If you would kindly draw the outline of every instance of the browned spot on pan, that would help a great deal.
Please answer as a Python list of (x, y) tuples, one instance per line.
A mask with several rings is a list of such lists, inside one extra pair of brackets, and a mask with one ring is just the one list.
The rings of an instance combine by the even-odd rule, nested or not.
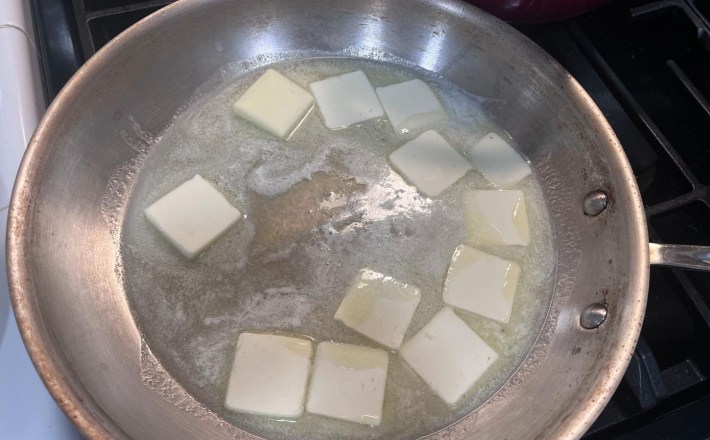
[(257, 226), (254, 244), (258, 246), (270, 247), (287, 245), (297, 241), (315, 227), (321, 224), (344, 209), (352, 195), (364, 189), (366, 185), (356, 183), (354, 179), (344, 179), (320, 172), (315, 174), (308, 180), (304, 180), (298, 183), (285, 193), (266, 202), (254, 203), (253, 222)]

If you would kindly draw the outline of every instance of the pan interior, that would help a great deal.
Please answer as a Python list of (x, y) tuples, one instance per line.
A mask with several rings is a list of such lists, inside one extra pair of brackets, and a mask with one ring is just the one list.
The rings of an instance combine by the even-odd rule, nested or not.
[[(118, 179), (131, 179), (130, 192), (118, 194), (125, 200), (112, 200), (111, 185), (103, 205), (128, 204), (120, 228), (119, 268), (131, 311), (145, 343), (171, 376), (198, 401), (230, 424), (267, 438), (332, 438), (335, 434), (352, 438), (410, 438), (434, 432), (469, 414), (494, 394), (520, 365), (540, 332), (552, 299), (556, 257), (552, 225), (542, 187), (534, 175), (513, 188), (524, 190), (531, 231), (530, 247), (476, 245), (480, 249), (521, 263), (522, 273), (510, 325), (505, 325), (465, 312), (458, 313), (501, 357), (454, 408), (447, 406), (393, 351), (381, 427), (373, 428), (306, 414), (295, 423), (230, 412), (222, 406), (237, 335), (244, 331), (281, 331), (322, 340), (378, 346), (332, 319), (336, 308), (359, 269), (367, 267), (421, 287), (423, 298), (405, 340), (418, 331), (442, 307), (441, 290), (453, 248), (467, 240), (461, 199), (470, 189), (495, 189), (478, 172), (470, 172), (436, 202), (422, 196), (387, 166), (386, 155), (420, 133), (395, 134), (387, 120), (372, 120), (339, 132), (326, 129), (316, 108), (288, 141), (277, 141), (230, 113), (230, 105), (269, 65), (303, 86), (317, 79), (362, 69), (375, 87), (420, 77), (432, 86), (452, 118), (436, 130), (463, 149), (490, 131), (505, 134), (489, 115), (495, 101), (468, 93), (439, 77), (381, 53), (374, 59), (292, 54), (228, 66), (207, 82), (160, 135), (149, 140), (149, 150), (134, 167), (119, 168)], [(201, 257), (189, 263), (145, 221), (142, 209), (196, 173), (203, 175), (248, 215)]]

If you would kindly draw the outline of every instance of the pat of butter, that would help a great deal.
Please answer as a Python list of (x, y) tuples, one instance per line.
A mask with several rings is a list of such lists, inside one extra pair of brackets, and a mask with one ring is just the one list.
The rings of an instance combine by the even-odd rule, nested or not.
[(347, 326), (375, 341), (393, 349), (399, 348), (420, 300), (420, 289), (413, 285), (400, 282), (392, 278), (368, 269), (360, 270), (359, 276), (346, 295), (335, 314), (334, 318), (341, 321)]
[(505, 324), (509, 322), (520, 272), (518, 264), (480, 251), (465, 245), (459, 245), (454, 252), (444, 285), (443, 300), (446, 304), (481, 315)]
[(241, 333), (237, 343), (237, 348), (226, 394), (225, 405), (230, 410), (241, 412), (279, 417), (298, 417), (302, 415), (312, 355), (312, 343), (305, 339), (269, 334)]
[(469, 152), (471, 160), (475, 168), (479, 171), (491, 182), (499, 186), (506, 187), (512, 186), (528, 176), (531, 172), (530, 165), (522, 158), (518, 152), (496, 133), (491, 132), (487, 134), (472, 146)]
[(413, 337), (403, 345), (400, 354), (413, 369), (433, 390), (441, 398), (450, 405), (455, 404), (496, 360), (498, 356), (471, 328), (458, 317), (452, 309), (445, 307), (440, 311)]
[(472, 168), (468, 161), (463, 157), (442, 137), (435, 130), (428, 130), (390, 154), (389, 159), (398, 172), (411, 182), (422, 192), (430, 197), (438, 195), (462, 177)]
[(366, 75), (361, 70), (329, 78), (314, 82), (309, 85), (315, 97), (319, 109), (324, 119), (326, 127), (330, 129), (340, 129), (359, 122), (383, 116), (384, 112), (377, 96)]
[(415, 79), (400, 83), (377, 88), (376, 91), (393, 128), (397, 133), (405, 133), (414, 129), (437, 123), (447, 118), (445, 111), (437, 97), (428, 85), (423, 80)]
[(196, 175), (159, 199), (144, 210), (147, 220), (154, 226), (176, 247), (189, 259), (197, 257), (221, 235), (241, 218), (241, 214), (239, 210), (230, 204), (224, 196), (200, 175)]
[(277, 71), (269, 69), (253, 84), (245, 92), (233, 105), (233, 110), (235, 114), (253, 123), (268, 132), (280, 138), (287, 138), (295, 129), (305, 117), (313, 105), (313, 97), (305, 90)]
[(360, 346), (330, 342), (321, 342), (317, 347), (306, 410), (311, 413), (358, 423), (377, 426), (381, 421), (389, 358), (387, 351)]
[(475, 190), (465, 195), (465, 209), (469, 233), (469, 239), (474, 243), (497, 245), (518, 245), (527, 246), (530, 241), (530, 235), (524, 195), (521, 190)]

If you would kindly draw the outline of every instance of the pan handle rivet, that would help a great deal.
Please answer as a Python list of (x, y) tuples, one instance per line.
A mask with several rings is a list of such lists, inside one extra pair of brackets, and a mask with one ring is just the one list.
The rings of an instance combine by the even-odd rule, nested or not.
[(607, 316), (607, 309), (606, 305), (599, 303), (593, 303), (585, 308), (580, 317), (580, 324), (583, 328), (588, 329), (594, 329), (600, 326), (605, 320)]
[(595, 190), (586, 195), (583, 201), (583, 210), (586, 215), (593, 216), (599, 215), (603, 211), (605, 210), (608, 204), (608, 196), (603, 191), (599, 190)]

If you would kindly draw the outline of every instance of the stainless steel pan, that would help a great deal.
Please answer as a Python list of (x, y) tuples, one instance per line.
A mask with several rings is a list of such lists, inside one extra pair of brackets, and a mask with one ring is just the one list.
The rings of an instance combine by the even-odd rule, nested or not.
[(217, 0), (177, 2), (140, 22), (100, 51), (79, 71), (52, 104), (33, 137), (17, 178), (9, 217), (8, 264), (12, 300), (25, 343), (49, 390), (71, 419), (89, 438), (252, 438), (248, 434), (224, 422), (183, 392), (151, 355), (133, 321), (115, 268), (123, 205), (105, 205), (106, 188), (131, 195), (131, 164), (148, 151), (151, 143), (205, 80), (229, 63), (266, 54), (353, 53), (374, 57), (381, 50), (440, 74), (465, 89), (493, 99), (492, 116), (524, 148), (541, 180), (552, 217), (558, 260), (554, 294), (549, 313), (534, 348), (506, 385), (474, 413), (431, 437), (436, 438), (575, 438), (582, 435), (605, 405), (625, 371), (643, 321), (650, 262), (708, 269), (708, 249), (652, 245), (650, 254), (642, 203), (633, 175), (617, 139), (597, 107), (575, 80), (544, 52), (507, 25), (461, 2), (441, 0), (350, 0), (318, 1), (266, 0), (258, 2)]

